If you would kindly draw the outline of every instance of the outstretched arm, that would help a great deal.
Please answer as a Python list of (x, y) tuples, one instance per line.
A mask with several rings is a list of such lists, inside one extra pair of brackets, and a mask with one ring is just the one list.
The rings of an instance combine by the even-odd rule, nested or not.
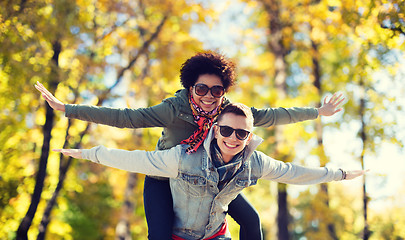
[(280, 161), (274, 159), (268, 156), (261, 152), (257, 151), (256, 152), (260, 160), (262, 172), (262, 178), (265, 179), (283, 183), (301, 185), (314, 184), (333, 181), (350, 180), (356, 178), (365, 174), (368, 170), (354, 170), (346, 171), (341, 169), (337, 169), (326, 167), (306, 167), (291, 163), (287, 163)]
[(65, 112), (65, 104), (63, 103), (59, 100), (51, 93), (39, 82), (37, 81), (36, 85), (35, 83), (35, 88), (39, 91), (41, 92), (43, 98), (47, 101), (51, 108), (52, 108), (55, 110), (61, 111)]
[(327, 102), (327, 96), (326, 98), (325, 96), (322, 107), (318, 108), (318, 114), (321, 116), (331, 116), (338, 112), (342, 111), (343, 108), (340, 107), (343, 102), (344, 102), (345, 98), (342, 93), (338, 94), (339, 93), (335, 93)]
[(127, 171), (157, 176), (168, 177), (176, 177), (178, 173), (178, 167), (182, 146), (179, 145), (168, 150), (156, 151), (149, 151), (137, 150), (131, 151), (116, 149), (110, 149), (103, 146), (99, 146), (88, 149), (53, 149), (53, 151), (59, 152), (65, 155), (80, 159), (86, 159), (96, 163), (115, 168)]
[(269, 127), (275, 125), (279, 125), (290, 124), (308, 120), (313, 120), (320, 116), (331, 116), (338, 112), (342, 110), (342, 108), (337, 108), (343, 103), (345, 99), (343, 94), (339, 94), (335, 93), (328, 101), (327, 98), (324, 99), (322, 107), (318, 108), (302, 107), (282, 108), (284, 107), (275, 108), (271, 108), (257, 109), (253, 107), (251, 109), (253, 114), (254, 120), (254, 126), (259, 127)]
[(134, 109), (126, 108), (113, 108), (92, 106), (73, 104), (64, 104), (51, 93), (39, 82), (37, 82), (34, 87), (39, 91), (40, 91), (43, 97), (53, 109), (65, 112), (65, 116), (69, 118), (79, 119), (85, 121), (97, 123), (122, 128), (135, 128), (158, 127), (167, 127), (173, 122), (176, 116), (176, 110), (174, 106), (167, 102), (163, 102), (157, 105), (151, 107)]

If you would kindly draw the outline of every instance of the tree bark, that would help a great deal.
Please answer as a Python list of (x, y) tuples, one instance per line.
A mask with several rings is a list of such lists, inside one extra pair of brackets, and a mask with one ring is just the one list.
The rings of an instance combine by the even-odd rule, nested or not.
[[(150, 36), (144, 43), (137, 52), (137, 54), (132, 57), (127, 66), (126, 66), (119, 70), (117, 74), (116, 81), (112, 86), (100, 94), (98, 98), (97, 106), (100, 106), (106, 100), (108, 95), (119, 83), (121, 81), (125, 71), (130, 69), (134, 65), (141, 55), (146, 53), (148, 48), (152, 43), (157, 38), (163, 27), (169, 15), (165, 15), (159, 24)], [(50, 216), (52, 210), (56, 203), (57, 198), (62, 188), (68, 171), (71, 165), (72, 159), (70, 157), (64, 166), (61, 161), (59, 176), (59, 181), (55, 190), (51, 198), (48, 202), (40, 224), (39, 231), (37, 238), (39, 240), (45, 239), (47, 227), (50, 221), (51, 221)], [(87, 134), (89, 128), (89, 124), (87, 124), (86, 129), (83, 131), (81, 133), (80, 141), (76, 143), (75, 148), (79, 148), (82, 139), (85, 134)], [(69, 138), (67, 130), (66, 139)], [(48, 152), (46, 156), (48, 156), (49, 150)], [(67, 145), (65, 141), (66, 147)]]
[[(44, 213), (39, 226), (39, 232), (37, 236), (37, 240), (41, 240), (45, 239), (46, 231), (47, 227), (51, 220), (50, 215), (52, 210), (56, 203), (57, 198), (63, 186), (66, 176), (67, 172), (71, 165), (73, 158), (69, 157), (65, 164), (64, 159), (62, 154), (60, 154), (60, 159), (59, 180), (57, 186), (54, 191), (51, 198), (47, 203)], [(82, 139), (88, 132), (90, 127), (90, 123), (88, 123), (85, 128), (80, 134), (80, 138), (79, 142), (74, 145), (73, 148), (80, 148), (81, 143)], [(67, 148), (68, 144), (67, 140), (69, 137), (68, 133), (71, 126), (71, 119), (69, 122), (66, 132), (66, 138), (63, 148)]]
[[(323, 96), (323, 91), (321, 81), (321, 72), (319, 60), (320, 56), (318, 49), (318, 45), (312, 40), (312, 47), (313, 57), (312, 55), (313, 69), (314, 83), (313, 83), (317, 90), (319, 96)], [(323, 154), (319, 154), (321, 167), (324, 167), (328, 161), (324, 153), (323, 138), (323, 128), (322, 124), (320, 120), (315, 121), (315, 127), (317, 135), (317, 146), (319, 150)], [(329, 210), (329, 203), (328, 184), (323, 182), (320, 186), (321, 195), (322, 197), (323, 203)], [(335, 226), (333, 222), (327, 221), (327, 230), (331, 240), (339, 240), (336, 234), (336, 230)], [(322, 105), (319, 102), (317, 106), (318, 108)]]
[(134, 210), (135, 206), (134, 207), (133, 190), (137, 181), (137, 174), (135, 173), (128, 173), (128, 177), (127, 184), (124, 195), (124, 202), (121, 214), (121, 217), (116, 227), (116, 239), (121, 240), (131, 240), (132, 238), (130, 232), (130, 217), (132, 214)]
[[(269, 17), (269, 24), (270, 36), (268, 40), (269, 48), (275, 57), (275, 74), (274, 83), (277, 90), (279, 100), (287, 98), (287, 82), (286, 84), (288, 66), (285, 58), (288, 51), (282, 41), (282, 36), (283, 24), (280, 20), (280, 3), (276, 0), (263, 0), (264, 7)], [(286, 185), (284, 184), (278, 184), (278, 213), (277, 217), (278, 239), (283, 240), (287, 240), (291, 238), (288, 230), (289, 218)], [(275, 126), (275, 142), (276, 156), (279, 160), (286, 161), (288, 157), (279, 151), (280, 146), (285, 140), (283, 133), (283, 126)]]
[[(361, 124), (360, 135), (363, 145), (361, 154), (360, 159), (362, 167), (362, 169), (365, 169), (364, 156), (365, 156), (367, 137), (365, 127), (366, 129), (365, 114), (365, 107), (366, 103), (365, 94), (365, 87), (363, 79), (360, 79), (360, 83), (361, 93), (362, 95), (360, 101), (360, 109), (359, 111), (361, 120)], [(368, 240), (371, 234), (368, 224), (368, 216), (367, 212), (368, 204), (368, 195), (367, 195), (365, 178), (363, 175), (363, 211), (364, 223), (363, 236), (363, 240)]]
[(287, 191), (287, 185), (285, 184), (279, 183), (278, 185), (277, 183), (278, 189), (278, 195), (277, 199), (278, 205), (278, 210), (277, 219), (278, 231), (277, 235), (279, 240), (286, 240), (290, 239), (290, 235), (288, 230), (289, 222), (288, 205), (287, 196), (288, 198)]
[[(53, 127), (54, 117), (54, 112), (52, 108), (46, 103), (46, 118), (45, 123), (43, 127), (43, 133), (44, 137), (41, 152), (38, 171), (36, 177), (36, 181), (29, 208), (25, 216), (22, 220), (17, 230), (16, 239), (20, 240), (28, 239), (28, 231), (31, 225), (36, 213), (41, 197), (45, 180), (50, 146), (51, 132)], [(58, 72), (59, 64), (59, 55), (61, 51), (61, 44), (59, 41), (55, 41), (53, 44), (52, 70), (50, 84), (50, 90), (54, 92), (59, 82), (59, 76)]]

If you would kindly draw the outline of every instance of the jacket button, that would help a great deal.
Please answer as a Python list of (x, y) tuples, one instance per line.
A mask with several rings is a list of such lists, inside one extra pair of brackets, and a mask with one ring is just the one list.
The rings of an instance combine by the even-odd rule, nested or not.
[(215, 214), (215, 212), (213, 212), (212, 211), (211, 216), (214, 216)]
[(208, 227), (207, 225), (207, 230), (209, 230), (213, 227), (210, 225)]

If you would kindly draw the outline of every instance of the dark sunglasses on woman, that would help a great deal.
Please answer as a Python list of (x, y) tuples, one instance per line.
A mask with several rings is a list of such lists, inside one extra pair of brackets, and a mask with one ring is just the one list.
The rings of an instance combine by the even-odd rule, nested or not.
[(231, 127), (227, 126), (220, 126), (218, 125), (220, 129), (220, 133), (223, 137), (227, 137), (231, 136), (234, 131), (236, 135), (236, 137), (240, 140), (244, 140), (249, 136), (250, 132), (246, 130), (242, 129), (235, 129)]
[(217, 85), (214, 86), (210, 88), (206, 85), (200, 83), (193, 86), (196, 94), (199, 96), (204, 96), (209, 92), (207, 91), (211, 91), (211, 95), (216, 98), (219, 98), (223, 96), (225, 92), (225, 88), (223, 86)]

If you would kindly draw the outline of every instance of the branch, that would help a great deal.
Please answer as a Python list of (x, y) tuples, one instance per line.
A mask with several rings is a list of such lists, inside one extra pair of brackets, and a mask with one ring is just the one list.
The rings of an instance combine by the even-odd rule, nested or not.
[(405, 35), (405, 31), (400, 27), (391, 27), (385, 26), (381, 24), (380, 26), (382, 27), (380, 28), (392, 30), (394, 33), (397, 33)]
[(131, 68), (142, 54), (144, 54), (151, 44), (157, 37), (161, 31), (168, 17), (167, 13), (162, 19), (161, 21), (154, 32), (149, 38), (148, 40), (144, 42), (143, 46), (141, 47), (137, 53), (130, 61), (127, 66), (118, 71), (117, 78), (116, 82), (107, 90), (109, 92), (120, 82), (125, 72)]

